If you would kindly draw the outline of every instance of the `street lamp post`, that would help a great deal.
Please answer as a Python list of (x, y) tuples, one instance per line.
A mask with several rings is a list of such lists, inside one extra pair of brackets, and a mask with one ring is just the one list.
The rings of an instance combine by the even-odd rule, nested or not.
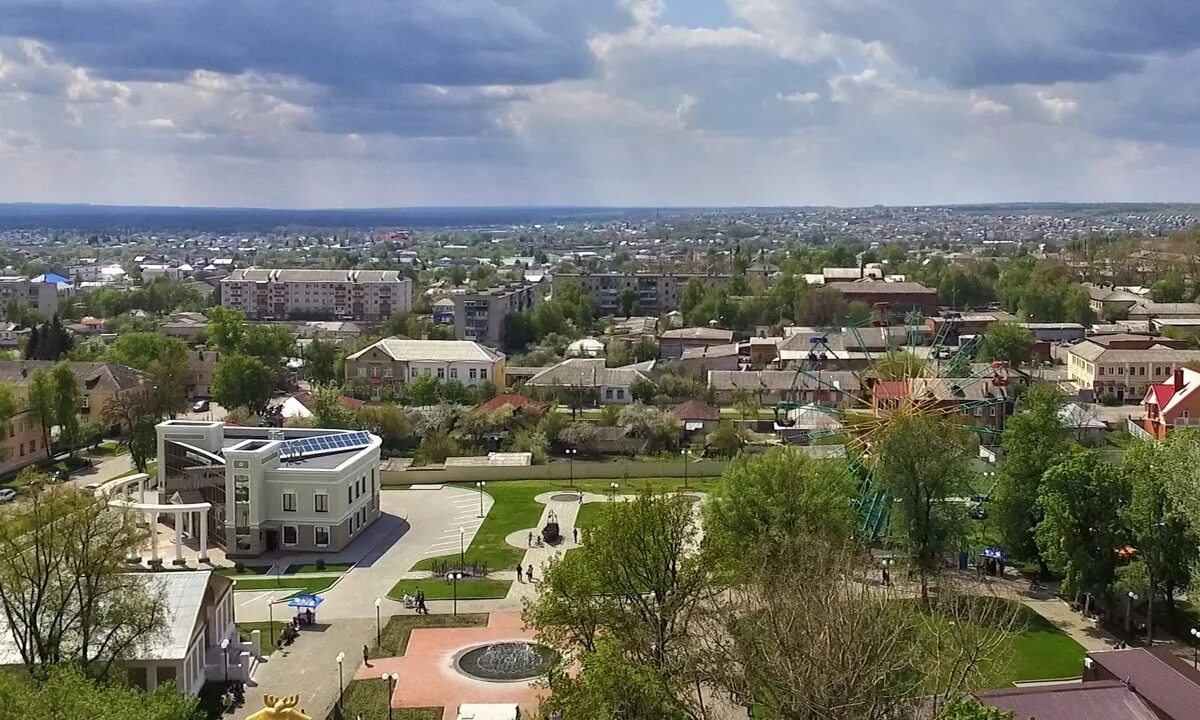
[(1127, 594), (1125, 629), (1127, 634), (1131, 633), (1133, 616), (1133, 603), (1139, 599), (1137, 594), (1130, 590)]
[(388, 691), (386, 701), (388, 720), (392, 720), (393, 717), (391, 701), (395, 685), (399, 678), (398, 673), (390, 673), (384, 672), (381, 677), (388, 685)]
[(684, 479), (683, 488), (688, 490), (688, 450), (684, 448), (680, 450), (680, 451), (683, 462)]
[(1191, 628), (1190, 633), (1193, 639), (1193, 663), (1195, 667), (1200, 668), (1200, 656), (1198, 656), (1198, 643), (1200, 643), (1200, 629), (1195, 628)]
[(478, 517), (483, 519), (484, 515), (484, 510), (483, 489), (486, 484), (486, 481), (479, 481), (475, 483), (479, 491), (479, 496), (480, 508)]
[(453, 616), (457, 616), (457, 582), (464, 577), (463, 572), (450, 572), (449, 576), (453, 584)]
[(565, 450), (565, 452), (569, 459), (570, 475), (570, 487), (574, 489), (573, 479), (574, 481), (574, 469), (573, 471), (574, 458), (578, 451), (574, 448), (569, 448)]
[(339, 652), (336, 658), (338, 669), (339, 685), (338, 708), (340, 717), (344, 711), (344, 692), (343, 669), (343, 665), (345, 658), (345, 652)]
[(229, 682), (228, 659), (228, 648), (230, 643), (228, 638), (223, 638), (220, 644), (223, 654), (224, 681), (227, 686)]
[(274, 635), (273, 614), (273, 601), (268, 601), (269, 624), (269, 628), (270, 638), (273, 643), (276, 641), (276, 636)]
[(377, 648), (381, 646), (381, 610), (382, 598), (377, 597), (374, 602), (375, 610), (376, 608), (377, 624)]
[(619, 487), (619, 484), (615, 482), (611, 482), (609, 486), (610, 496), (610, 502), (615, 501), (615, 495)]

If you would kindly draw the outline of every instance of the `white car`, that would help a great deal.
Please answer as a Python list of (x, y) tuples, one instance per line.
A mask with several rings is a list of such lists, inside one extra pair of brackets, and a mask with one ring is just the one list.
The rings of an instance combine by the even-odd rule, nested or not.
[(8, 488), (2, 488), (0, 491), (0, 503), (6, 503), (11, 501), (15, 499), (16, 495), (16, 491), (12, 489)]

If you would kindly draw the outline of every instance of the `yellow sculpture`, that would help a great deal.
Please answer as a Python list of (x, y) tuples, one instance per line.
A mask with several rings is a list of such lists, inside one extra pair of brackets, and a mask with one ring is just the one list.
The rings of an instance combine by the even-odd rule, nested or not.
[(295, 709), (299, 701), (299, 696), (279, 697), (272, 695), (264, 695), (265, 708), (248, 717), (247, 720), (313, 720), (300, 710)]

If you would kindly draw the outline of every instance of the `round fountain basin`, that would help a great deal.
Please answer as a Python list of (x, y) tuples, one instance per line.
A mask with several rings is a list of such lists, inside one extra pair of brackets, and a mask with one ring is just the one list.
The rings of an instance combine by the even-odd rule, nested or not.
[(471, 678), (491, 682), (514, 682), (527, 681), (545, 675), (556, 657), (555, 651), (548, 647), (528, 641), (507, 641), (488, 644), (466, 649), (455, 656), (454, 665), (457, 671)]

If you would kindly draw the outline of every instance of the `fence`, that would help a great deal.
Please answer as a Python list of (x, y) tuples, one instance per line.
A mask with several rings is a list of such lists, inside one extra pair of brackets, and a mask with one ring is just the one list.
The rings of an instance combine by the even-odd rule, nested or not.
[[(561, 461), (543, 465), (496, 467), (450, 467), (434, 466), (382, 471), (380, 475), (383, 485), (443, 484), (457, 482), (552, 479), (566, 481), (572, 476), (571, 463)], [(684, 461), (631, 461), (574, 461), (573, 478), (608, 479), (662, 477), (685, 477)], [(687, 478), (718, 477), (728, 465), (727, 460), (690, 460), (686, 467)]]
[(1127, 431), (1135, 438), (1147, 440), (1155, 440), (1154, 436), (1148, 432), (1132, 417), (1127, 417)]

